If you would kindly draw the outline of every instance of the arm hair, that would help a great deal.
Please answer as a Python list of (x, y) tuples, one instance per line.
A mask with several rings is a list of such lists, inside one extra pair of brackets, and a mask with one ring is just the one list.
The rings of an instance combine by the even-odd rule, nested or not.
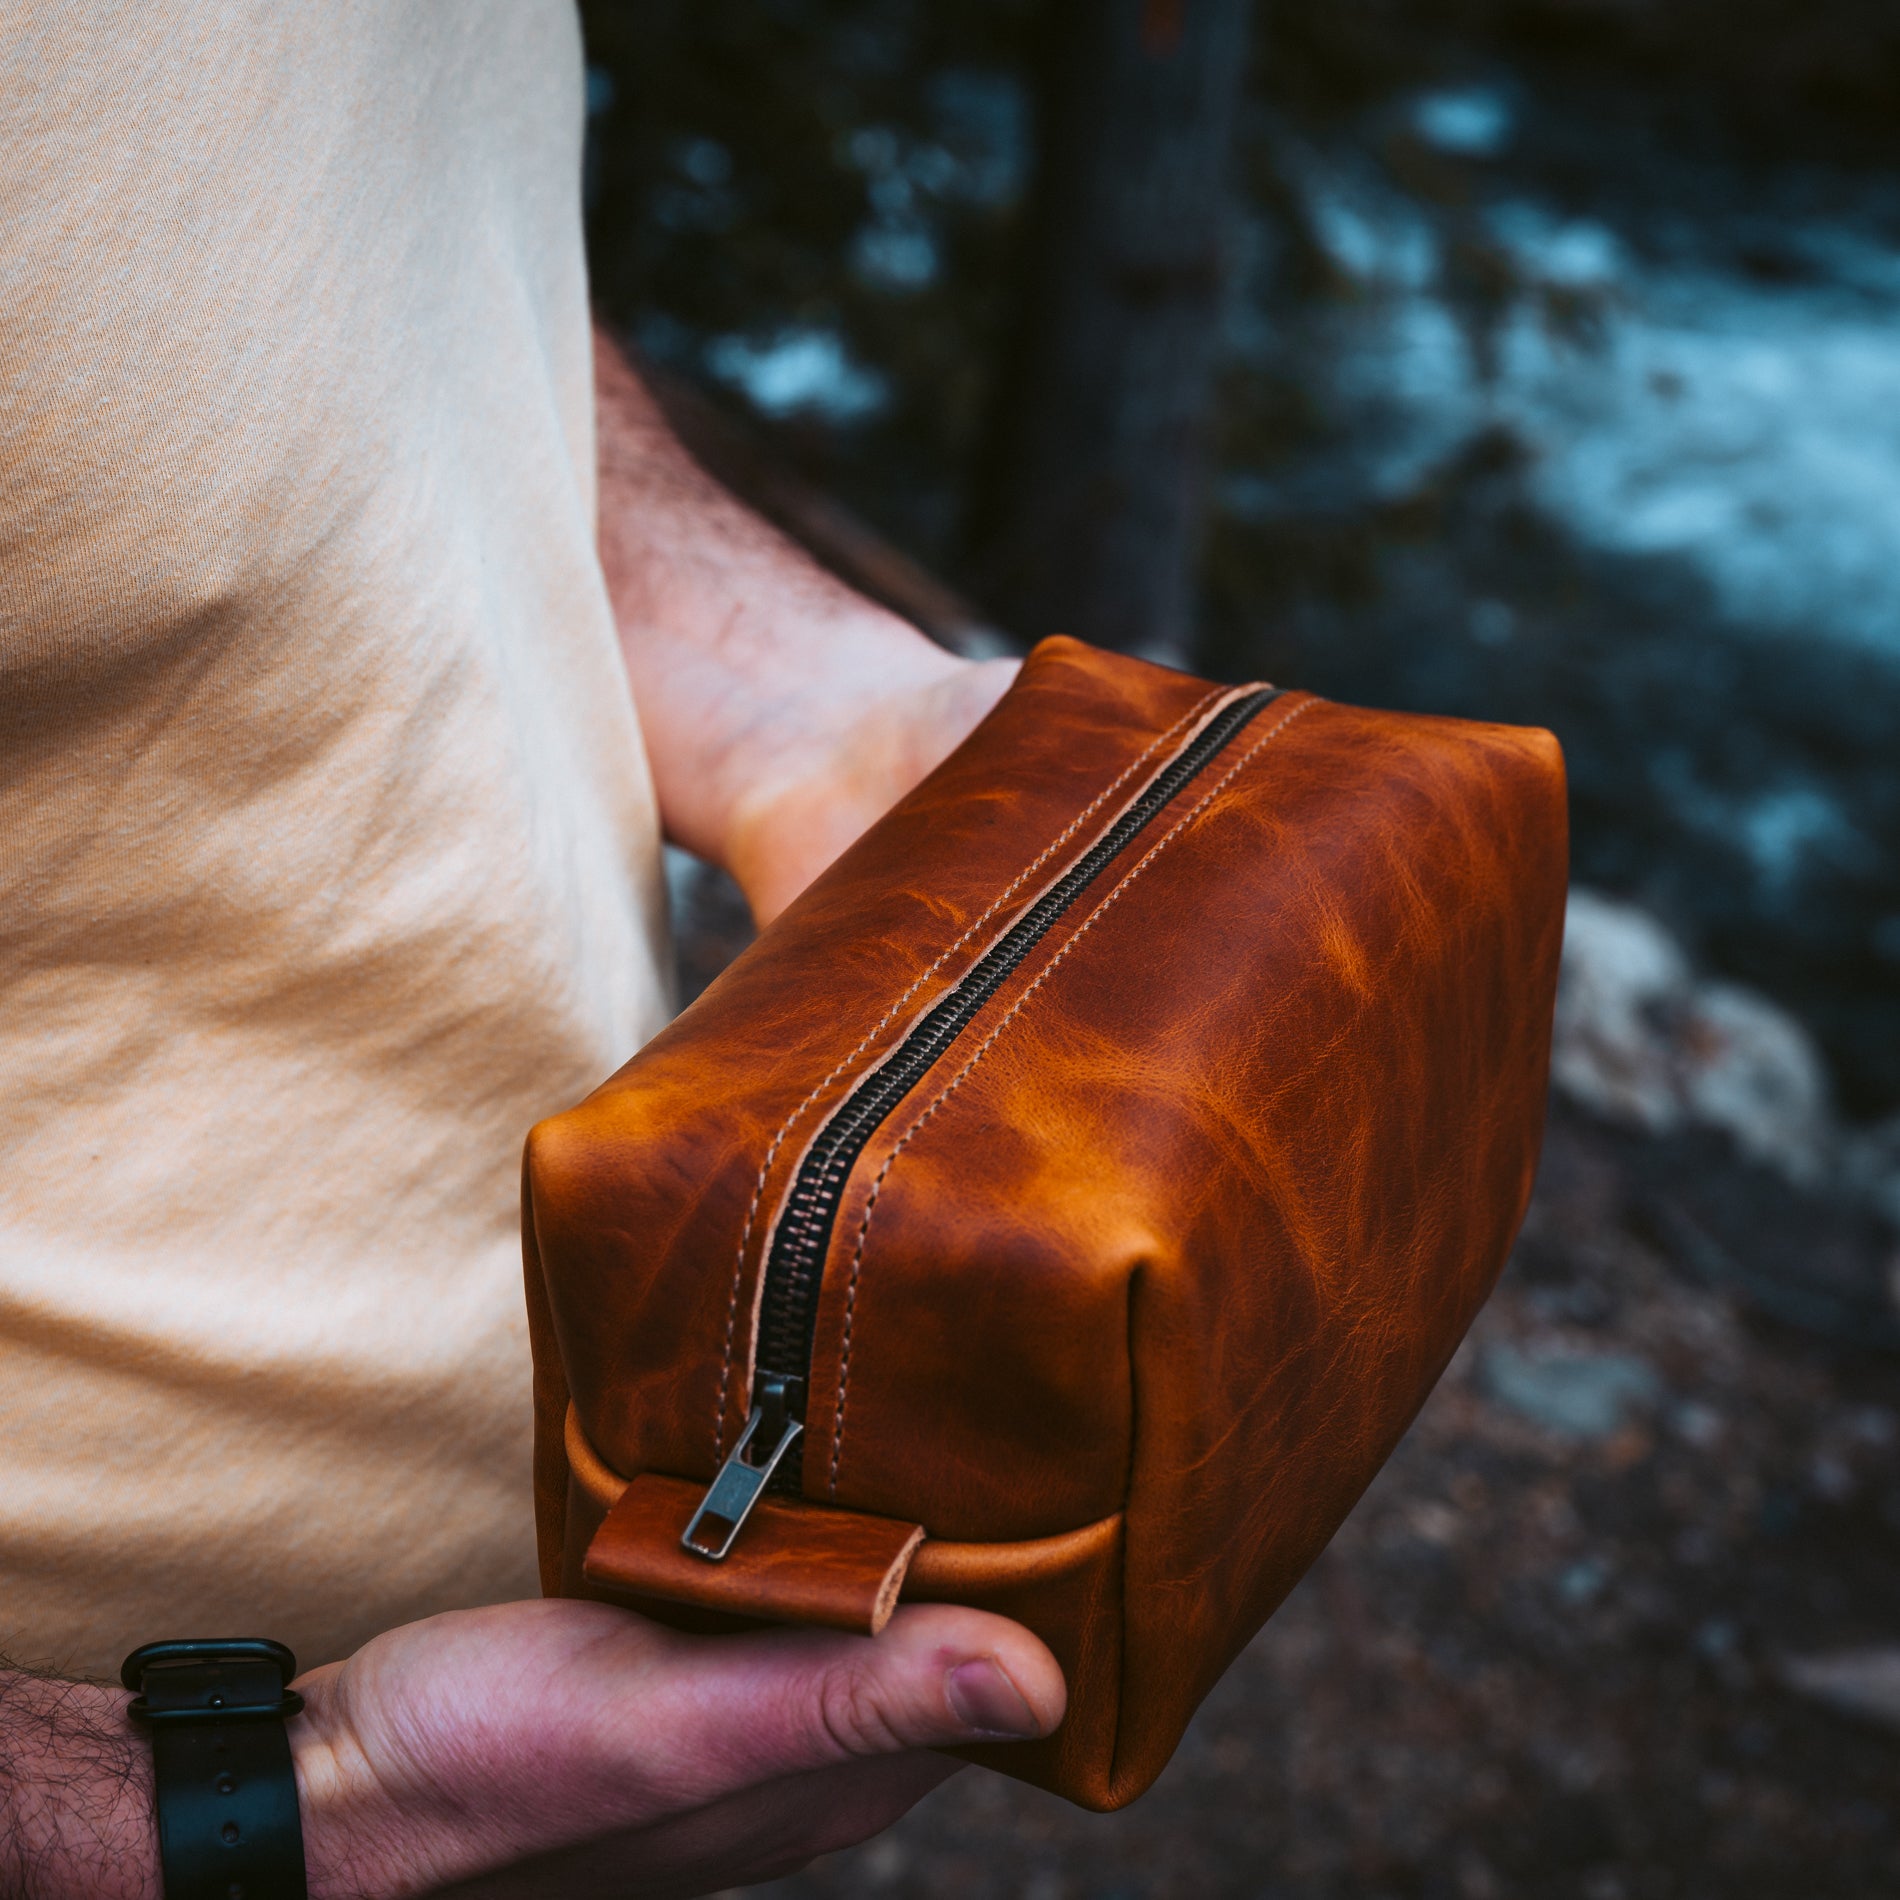
[(0, 1661), (0, 1896), (33, 1900), (160, 1900), (150, 1748), (124, 1714), (129, 1698), (115, 1686), (67, 1680)]

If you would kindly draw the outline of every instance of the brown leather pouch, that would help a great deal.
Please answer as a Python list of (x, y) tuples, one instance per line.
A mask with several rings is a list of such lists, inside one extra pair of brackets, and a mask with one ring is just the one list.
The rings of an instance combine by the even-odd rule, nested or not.
[(1052, 639), (968, 741), (829, 869), (672, 1025), (582, 1104), (533, 1131), (526, 1160), (527, 1283), (537, 1371), (538, 1503), (546, 1589), (631, 1603), (698, 1628), (787, 1619), (876, 1631), (898, 1600), (971, 1603), (1019, 1618), (1051, 1644), (1070, 1682), (1069, 1716), (1051, 1739), (970, 1753), (1096, 1808), (1128, 1802), (1160, 1772), (1200, 1699), (1319, 1552), (1406, 1428), (1494, 1282), (1527, 1202), (1541, 1126), (1567, 858), (1561, 758), (1548, 733), (1362, 710), (1263, 687), (1231, 689)]

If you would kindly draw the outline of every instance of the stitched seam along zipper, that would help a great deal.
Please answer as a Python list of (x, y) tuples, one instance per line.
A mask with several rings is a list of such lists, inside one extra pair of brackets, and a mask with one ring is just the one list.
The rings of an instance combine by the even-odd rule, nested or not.
[[(857, 1160), (878, 1129), (922, 1081), (986, 1003), (1108, 867), (1280, 692), (1269, 686), (1237, 697), (1210, 718), (1116, 820), (917, 1022), (887, 1058), (835, 1110), (808, 1147), (767, 1246), (752, 1387), (753, 1417), (681, 1541), (690, 1552), (716, 1560), (724, 1556), (760, 1489), (796, 1494), (800, 1489), (803, 1415), (820, 1289), (838, 1208)], [(750, 1442), (761, 1423), (761, 1391), (769, 1396), (774, 1445), (761, 1461), (748, 1455)], [(735, 1518), (722, 1500), (722, 1490), (740, 1465), (744, 1493)], [(716, 1549), (699, 1538), (699, 1525), (706, 1515), (731, 1525)]]
[(852, 1251), (846, 1284), (844, 1321), (827, 1491), (835, 1497), (842, 1453), (852, 1352), (854, 1308), (873, 1218), (885, 1183), (899, 1155), (962, 1085), (1030, 1001), (1102, 917), (1175, 839), (1211, 804), (1260, 749), (1295, 720), (1324, 701), (1308, 697), (1279, 718), (1228, 767), (1225, 773), (1138, 858), (996, 1021), (957, 1072), (910, 1123), (884, 1157), (868, 1193)]
[(745, 1216), (736, 1253), (729, 1300), (714, 1436), (714, 1464), (724, 1460), (726, 1406), (732, 1370), (734, 1340), (748, 1248), (774, 1160), (790, 1131), (830, 1085), (845, 1073), (924, 985), (996, 917), (1038, 871), (1133, 777), (1183, 731), (1193, 726), (1224, 693), (1216, 687), (1149, 742), (1148, 746), (1078, 812), (1055, 838), (995, 896), (981, 914), (909, 984), (847, 1056), (831, 1069), (792, 1110), (768, 1144)]

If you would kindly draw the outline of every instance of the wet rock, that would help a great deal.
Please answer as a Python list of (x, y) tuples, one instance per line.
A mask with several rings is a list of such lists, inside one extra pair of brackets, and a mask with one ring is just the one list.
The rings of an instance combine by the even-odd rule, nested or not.
[(1576, 1105), (1621, 1148), (1635, 1226), (1696, 1277), (1783, 1323), (1854, 1346), (1900, 1349), (1900, 1116), (1862, 1130), (1836, 1123), (1826, 1069), (1816, 1046), (1796, 1020), (1755, 991), (1702, 978), (1673, 934), (1649, 911), (1576, 886), (1570, 895), (1553, 1042), (1552, 1076), (1561, 1101)]
[(1490, 1399), (1542, 1428), (1560, 1436), (1584, 1440), (1608, 1439), (1662, 1398), (1663, 1383), (1649, 1363), (1632, 1354), (1524, 1350), (1501, 1341), (1488, 1345), (1480, 1362), (1480, 1384)]
[(1802, 1657), (1783, 1657), (1778, 1672), (1785, 1685), (1796, 1693), (1840, 1713), (1900, 1733), (1900, 1645), (1838, 1651)]
[(1551, 1067), (1555, 1084), (1580, 1105), (1614, 1122), (1659, 1135), (1694, 1126), (1723, 1130), (1746, 1156), (1803, 1183), (1820, 1179), (1833, 1156), (1834, 1138), (1827, 1073), (1817, 1049), (1801, 1025), (1763, 996), (1737, 985), (1698, 980), (1689, 959), (1666, 927), (1645, 910), (1579, 886), (1570, 892)]
[(1669, 1133), (1682, 1124), (1684, 1109), (1671, 1055), (1671, 1023), (1691, 989), (1690, 967), (1679, 945), (1657, 919), (1637, 907), (1616, 902), (1583, 887), (1572, 888), (1567, 911), (1552, 1055), (1553, 1081), (1575, 1101), (1607, 1119), (1654, 1133)]
[(1692, 1120), (1730, 1132), (1743, 1153), (1800, 1181), (1818, 1180), (1828, 1159), (1832, 1131), (1827, 1078), (1818, 1050), (1799, 1023), (1764, 997), (1737, 985), (1709, 983), (1696, 987), (1678, 1024), (1679, 1074), (1685, 1109)]

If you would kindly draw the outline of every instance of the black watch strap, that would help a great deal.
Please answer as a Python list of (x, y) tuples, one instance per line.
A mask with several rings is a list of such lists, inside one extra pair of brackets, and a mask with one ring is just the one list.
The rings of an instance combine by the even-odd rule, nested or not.
[(157, 1816), (165, 1900), (306, 1900), (304, 1853), (294, 1772), (284, 1722), (304, 1705), (287, 1686), (296, 1673), (295, 1657), (284, 1645), (263, 1639), (151, 1642), (126, 1657), (120, 1680), (136, 1694), (128, 1713), (152, 1731)]

